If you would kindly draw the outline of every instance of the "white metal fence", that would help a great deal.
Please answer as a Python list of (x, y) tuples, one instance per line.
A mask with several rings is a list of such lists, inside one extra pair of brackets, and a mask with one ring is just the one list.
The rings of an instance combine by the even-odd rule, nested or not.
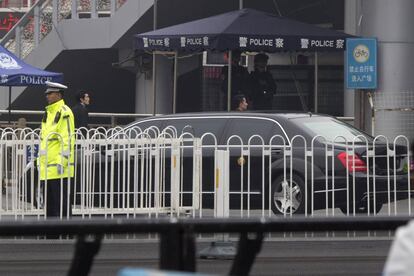
[[(412, 210), (408, 139), (401, 135), (391, 142), (381, 135), (369, 142), (363, 137), (345, 143), (345, 137), (336, 137), (332, 142), (318, 136), (309, 141), (300, 135), (287, 142), (280, 136), (273, 136), (269, 142), (257, 135), (252, 136), (246, 145), (239, 136), (231, 136), (224, 145), (217, 144), (217, 140), (211, 132), (195, 138), (190, 132), (178, 135), (174, 128), (168, 127), (161, 131), (153, 127), (145, 130), (133, 129), (125, 131), (120, 128), (106, 130), (102, 128), (90, 130), (82, 138), (82, 131), (78, 131), (75, 162), (76, 172), (69, 190), (71, 194), (73, 215), (85, 218), (97, 216), (109, 217), (164, 216), (218, 217), (287, 216), (302, 214), (309, 216), (338, 216), (411, 214)], [(29, 216), (45, 218), (43, 188), (37, 177), (35, 158), (39, 140), (39, 130), (0, 128), (0, 178), (2, 182), (2, 195), (0, 199), (0, 216), (19, 219)]]

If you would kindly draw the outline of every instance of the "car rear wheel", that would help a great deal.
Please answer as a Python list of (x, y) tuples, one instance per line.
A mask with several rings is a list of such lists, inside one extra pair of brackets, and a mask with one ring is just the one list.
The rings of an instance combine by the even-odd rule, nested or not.
[[(304, 182), (300, 176), (293, 174), (291, 180), (290, 176), (286, 176), (285, 180), (283, 176), (279, 176), (272, 184), (271, 194), (272, 204), (271, 208), (274, 214), (284, 214), (288, 215), (293, 214), (301, 214), (305, 213), (305, 188)], [(292, 183), (289, 182), (292, 180)]]

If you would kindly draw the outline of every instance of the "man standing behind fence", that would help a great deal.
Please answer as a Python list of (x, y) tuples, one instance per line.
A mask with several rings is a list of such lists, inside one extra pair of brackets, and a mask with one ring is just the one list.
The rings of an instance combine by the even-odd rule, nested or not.
[[(83, 90), (80, 90), (76, 95), (77, 104), (71, 108), (75, 119), (75, 127), (78, 129), (82, 127), (87, 128), (88, 128), (89, 121), (89, 117), (88, 106), (90, 103), (90, 95), (87, 91)], [(86, 133), (85, 128), (82, 132), (83, 135), (87, 134)]]
[(75, 140), (74, 131), (74, 117), (70, 108), (65, 105), (63, 98), (64, 91), (67, 87), (58, 83), (46, 82), (48, 87), (45, 93), (48, 106), (47, 104), (41, 127), (41, 138), (38, 161), (39, 169), (39, 176), (45, 188), (46, 196), (45, 206), (47, 217), (69, 217), (71, 212), (71, 208), (67, 201), (70, 199), (70, 188), (69, 186), (74, 175), (74, 144)]

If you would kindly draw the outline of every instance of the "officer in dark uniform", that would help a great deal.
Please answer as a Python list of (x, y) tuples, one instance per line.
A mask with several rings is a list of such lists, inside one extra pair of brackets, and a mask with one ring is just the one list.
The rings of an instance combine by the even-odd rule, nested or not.
[(267, 67), (268, 57), (266, 54), (260, 53), (254, 56), (254, 71), (250, 73), (250, 82), (251, 98), (252, 104), (254, 109), (259, 110), (272, 110), (273, 96), (276, 91), (276, 85), (271, 73), (267, 71)]
[[(235, 95), (242, 94), (249, 96), (248, 90), (249, 76), (247, 69), (239, 64), (241, 59), (241, 52), (237, 50), (232, 51), (232, 74), (231, 99), (233, 99)], [(222, 82), (221, 89), (227, 102), (228, 77), (228, 66), (224, 66), (221, 75)]]

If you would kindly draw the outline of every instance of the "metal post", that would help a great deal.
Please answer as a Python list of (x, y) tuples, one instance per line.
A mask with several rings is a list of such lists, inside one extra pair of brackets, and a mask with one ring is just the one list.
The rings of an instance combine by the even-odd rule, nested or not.
[[(152, 72), (152, 76), (153, 84), (152, 82), (153, 98), (153, 104), (152, 102), (153, 107), (152, 112), (153, 110), (153, 116), (155, 116), (156, 112), (156, 54), (157, 53), (153, 52), (153, 57)], [(153, 29), (156, 30), (157, 28), (157, 2), (159, 1), (155, 0), (154, 0), (153, 9)]]
[(10, 125), (11, 121), (11, 102), (12, 88), (13, 87), (9, 86), (9, 98), (8, 113), (8, 122)]
[(111, 17), (113, 16), (117, 9), (116, 3), (118, 2), (115, 0), (111, 0), (110, 8), (111, 10), (110, 9), (111, 13)]
[(74, 19), (78, 19), (77, 5), (78, 1), (72, 1), (71, 10), (71, 18)]
[[(34, 16), (33, 20), (34, 28), (34, 44), (36, 48), (39, 44), (40, 34), (40, 9), (38, 4), (34, 9)], [(52, 16), (53, 18), (53, 15)]]
[(112, 128), (116, 126), (117, 122), (116, 116), (111, 116), (111, 126)]
[(240, 10), (243, 9), (243, 0), (239, 0), (239, 8)]
[(174, 68), (173, 85), (173, 112), (175, 115), (176, 111), (176, 107), (177, 89), (177, 68), (178, 56), (178, 52), (175, 52), (174, 55)]
[(15, 53), (17, 57), (21, 58), (21, 51), (22, 47), (21, 42), (21, 27), (19, 26), (17, 26), (15, 32), (15, 38), (16, 44), (15, 49)]
[(75, 251), (69, 271), (67, 275), (71, 276), (88, 275), (93, 263), (95, 255), (99, 252), (101, 245), (102, 237), (101, 235), (85, 237), (84, 235), (80, 235), (77, 239), (75, 247)]
[(232, 52), (230, 49), (228, 52), (228, 78), (227, 95), (227, 111), (230, 111), (231, 109), (231, 96), (232, 78), (231, 80), (232, 74)]
[(261, 251), (262, 244), (263, 240), (263, 233), (259, 232), (253, 234), (256, 236), (252, 237), (245, 232), (240, 234), (240, 238), (239, 240), (237, 254), (231, 268), (229, 275), (249, 275), (257, 254)]
[[(91, 0), (90, 4), (91, 6), (91, 18), (98, 18), (97, 4), (96, 0)], [(113, 0), (111, 3), (111, 8), (112, 6), (113, 2), (112, 4)], [(112, 17), (112, 12), (111, 15)]]
[(372, 94), (373, 93), (369, 92), (367, 94), (369, 102), (371, 109), (371, 135), (374, 136), (375, 136), (375, 108), (373, 100)]
[(224, 218), (228, 218), (230, 213), (229, 208), (230, 210), (229, 197), (229, 184), (230, 180), (229, 171), (229, 150), (218, 150), (215, 152), (216, 160), (216, 166), (215, 170), (217, 175), (217, 179), (218, 183), (215, 184), (216, 188), (215, 195), (216, 199), (215, 200), (215, 208), (214, 206), (215, 211), (214, 213), (215, 217)]
[(58, 20), (59, 5), (59, 1), (57, 0), (53, 0), (52, 3), (52, 20), (53, 26), (57, 26)]
[(177, 225), (171, 225), (170, 229), (167, 230), (160, 233), (160, 269), (165, 270), (172, 270), (192, 272), (196, 272), (195, 244), (195, 240), (194, 233), (190, 229), (186, 229)]
[(315, 67), (314, 72), (315, 70), (314, 79), (314, 113), (317, 113), (318, 111), (318, 54), (315, 50), (314, 56), (315, 54), (315, 58), (314, 65)]

